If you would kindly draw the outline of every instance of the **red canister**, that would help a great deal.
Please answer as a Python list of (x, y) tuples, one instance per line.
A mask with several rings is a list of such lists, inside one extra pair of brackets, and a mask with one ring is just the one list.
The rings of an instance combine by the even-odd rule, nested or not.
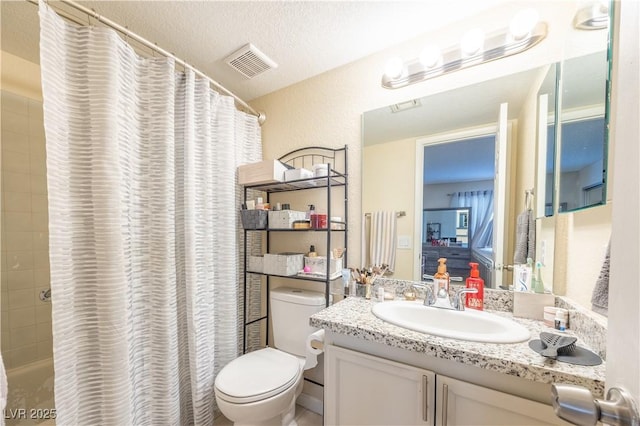
[(316, 229), (326, 229), (327, 227), (327, 215), (325, 214), (311, 214), (310, 216), (311, 228)]

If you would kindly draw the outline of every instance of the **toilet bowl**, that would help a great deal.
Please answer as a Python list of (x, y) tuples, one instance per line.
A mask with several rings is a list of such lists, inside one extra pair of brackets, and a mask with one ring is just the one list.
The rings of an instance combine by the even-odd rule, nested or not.
[(236, 424), (249, 425), (295, 425), (294, 419), (295, 413), (295, 401), (301, 392), (303, 383), (303, 367), (304, 361), (294, 356), (272, 348), (266, 348), (242, 356), (233, 361), (225, 367), (217, 377), (215, 383), (215, 394), (219, 409), (230, 420)]
[(228, 363), (216, 377), (214, 388), (216, 401), (222, 414), (237, 425), (279, 425), (296, 426), (295, 417), (295, 403), (302, 390), (306, 355), (305, 338), (315, 330), (308, 325), (309, 316), (325, 307), (324, 294), (304, 290), (288, 288), (277, 288), (270, 292), (275, 348), (269, 347), (245, 354)]

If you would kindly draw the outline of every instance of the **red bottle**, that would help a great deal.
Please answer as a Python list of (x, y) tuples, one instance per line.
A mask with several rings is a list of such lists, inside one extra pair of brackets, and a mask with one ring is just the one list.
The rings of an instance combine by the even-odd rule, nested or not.
[(465, 307), (479, 310), (483, 310), (484, 292), (484, 280), (480, 277), (478, 267), (478, 263), (469, 263), (470, 267), (471, 265), (470, 276), (466, 280), (466, 288), (476, 288), (478, 293), (467, 293), (465, 301)]

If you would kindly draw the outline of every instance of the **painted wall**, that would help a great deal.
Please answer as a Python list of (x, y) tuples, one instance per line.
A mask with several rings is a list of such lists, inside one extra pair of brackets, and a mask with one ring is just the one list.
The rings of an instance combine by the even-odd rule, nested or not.
[(474, 191), (493, 190), (494, 183), (493, 180), (483, 180), (481, 181), (474, 181), (453, 183), (437, 184), (429, 184), (424, 186), (424, 193), (429, 195), (423, 198), (423, 208), (444, 208), (450, 206), (451, 198), (449, 194), (456, 192)]
[[(411, 277), (417, 260), (413, 255), (413, 239), (416, 234), (414, 227), (415, 207), (413, 180), (415, 173), (415, 161), (409, 161), (405, 159), (414, 157), (415, 149), (415, 138), (374, 145), (363, 150), (362, 173), (362, 209), (366, 213), (382, 210), (404, 211), (406, 216), (398, 218), (397, 225), (398, 236), (410, 238), (409, 245), (410, 249), (398, 249), (396, 253), (396, 267), (393, 276), (402, 277)], [(384, 174), (379, 171), (384, 170)], [(357, 236), (357, 232), (352, 233)]]
[(568, 214), (566, 240), (562, 239), (559, 243), (566, 242), (565, 252), (566, 258), (566, 296), (586, 307), (591, 307), (591, 296), (601, 269), (611, 234), (612, 204), (587, 209)]

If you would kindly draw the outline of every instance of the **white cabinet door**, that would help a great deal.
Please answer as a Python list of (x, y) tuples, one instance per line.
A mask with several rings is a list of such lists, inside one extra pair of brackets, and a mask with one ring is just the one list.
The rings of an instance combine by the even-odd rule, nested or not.
[(324, 420), (326, 425), (434, 425), (434, 406), (435, 374), (430, 371), (329, 345), (325, 348), (325, 365)]
[(437, 374), (436, 383), (436, 426), (459, 425), (507, 425), (511, 426), (522, 425), (565, 425), (569, 424), (556, 417), (551, 406), (484, 387), (457, 380)]

